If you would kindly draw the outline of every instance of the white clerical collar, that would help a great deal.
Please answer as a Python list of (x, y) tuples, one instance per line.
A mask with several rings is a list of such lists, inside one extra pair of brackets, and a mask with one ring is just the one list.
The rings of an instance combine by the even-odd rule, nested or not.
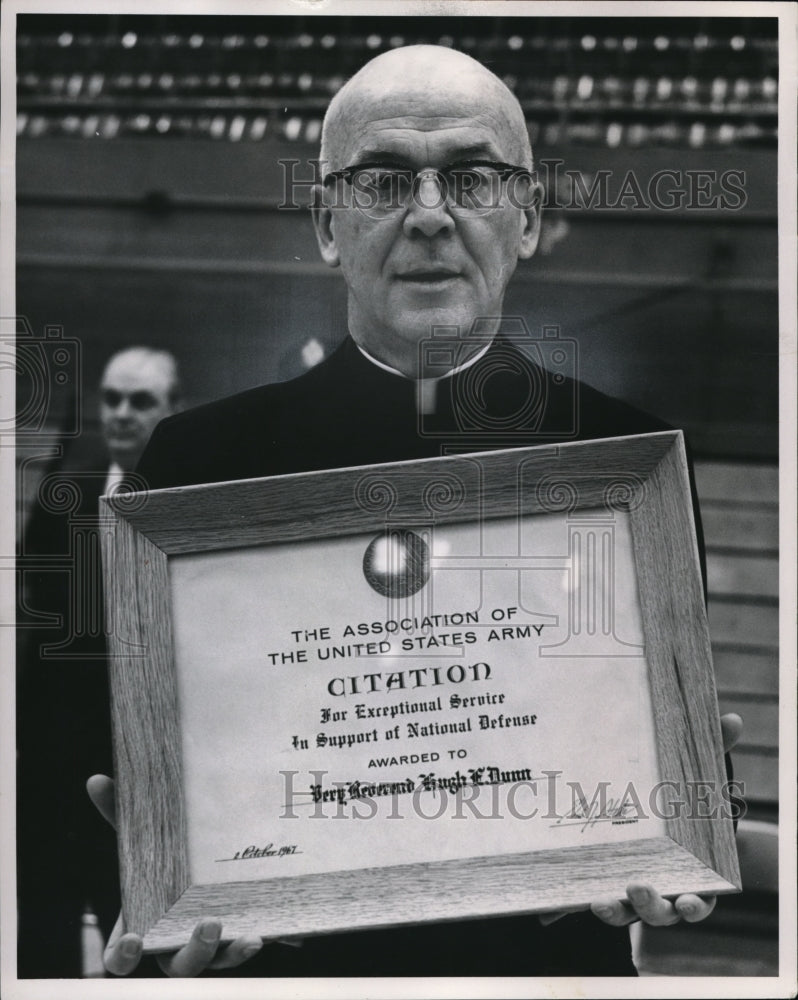
[(437, 405), (437, 387), (442, 380), (450, 377), (468, 368), (475, 363), (486, 353), (490, 346), (490, 341), (480, 350), (463, 363), (451, 369), (443, 375), (433, 378), (411, 379), (399, 370), (380, 361), (372, 356), (359, 343), (357, 346), (363, 356), (374, 365), (399, 377), (413, 381), (415, 385), (416, 408), (419, 414), (429, 416), (435, 413)]
[[(433, 378), (419, 379), (413, 381), (422, 382), (435, 383), (441, 379), (450, 377), (466, 369), (476, 362), (486, 353), (490, 346), (490, 341), (484, 347), (461, 364), (447, 371), (444, 375)], [(403, 378), (411, 378), (399, 370), (382, 362), (375, 358), (359, 344), (355, 344), (365, 358), (373, 364), (382, 369)]]
[(121, 466), (116, 462), (112, 461), (108, 470), (105, 484), (104, 495), (110, 495), (124, 478), (125, 473)]

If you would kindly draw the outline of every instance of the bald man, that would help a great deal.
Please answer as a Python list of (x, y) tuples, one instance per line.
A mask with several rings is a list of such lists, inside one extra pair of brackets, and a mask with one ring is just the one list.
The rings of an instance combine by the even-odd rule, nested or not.
[(115, 354), (107, 364), (100, 383), (100, 419), (103, 438), (110, 458), (109, 487), (119, 480), (125, 472), (132, 472), (136, 467), (156, 425), (179, 408), (181, 389), (176, 360), (169, 352), (143, 347), (132, 347)]
[[(160, 423), (137, 471), (155, 488), (427, 457), (441, 453), (665, 430), (666, 425), (561, 373), (553, 374), (518, 347), (524, 324), (501, 317), (505, 291), (519, 260), (533, 256), (539, 236), (541, 191), (532, 174), (533, 160), (522, 111), (515, 97), (492, 73), (465, 54), (433, 46), (412, 46), (379, 55), (356, 74), (333, 99), (323, 126), (321, 158), (326, 169), (316, 191), (312, 218), (322, 259), (342, 272), (348, 288), (348, 337), (330, 358), (295, 381), (258, 388)], [(634, 882), (628, 892), (630, 902), (598, 900), (591, 913), (541, 920), (532, 916), (433, 924), (308, 939), (300, 949), (277, 943), (242, 968), (243, 975), (634, 975), (626, 924), (641, 918), (656, 924), (702, 919), (714, 903), (691, 895), (668, 903), (650, 886)], [(159, 961), (167, 975), (191, 975), (206, 969), (227, 971), (260, 951), (259, 938), (243, 938), (227, 943), (218, 920), (204, 920), (184, 949)], [(110, 970), (124, 974), (136, 967), (142, 942), (119, 925), (106, 955)], [(109, 780), (96, 777), (91, 792), (99, 808), (112, 819), (113, 804)]]

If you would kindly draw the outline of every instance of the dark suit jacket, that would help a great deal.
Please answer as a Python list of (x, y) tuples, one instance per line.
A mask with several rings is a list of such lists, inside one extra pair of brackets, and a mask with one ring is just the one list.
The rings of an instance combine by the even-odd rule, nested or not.
[(417, 416), (414, 382), (374, 366), (348, 337), (331, 357), (296, 380), (257, 388), (168, 418), (157, 427), (137, 470), (151, 489), (428, 457), (455, 451), (461, 452), (667, 430), (669, 425), (565, 375), (553, 375), (525, 358), (511, 342), (500, 337), (476, 364), (439, 383), (438, 409), (434, 417)]
[[(500, 336), (476, 364), (439, 383), (438, 407), (433, 418), (418, 417), (414, 383), (371, 364), (348, 338), (328, 360), (293, 381), (262, 387), (169, 418), (158, 426), (137, 470), (152, 488), (158, 488), (427, 457), (453, 451), (461, 452), (667, 430), (669, 425), (566, 375), (546, 371)], [(589, 914), (569, 916), (544, 929), (535, 917), (507, 917), (344, 934), (308, 939), (301, 948), (268, 945), (258, 959), (241, 967), (240, 975), (300, 976), (471, 975), (634, 975), (627, 930), (608, 927)]]
[[(19, 915), (18, 968), (20, 978), (69, 978), (81, 975), (81, 920), (86, 904), (96, 913), (106, 934), (110, 931), (119, 908), (118, 866), (114, 833), (90, 803), (84, 786), (91, 773), (109, 773), (112, 765), (109, 702), (98, 528), (98, 499), (104, 490), (109, 462), (106, 455), (79, 467), (51, 469), (45, 476), (25, 535), (20, 561), (18, 664), (17, 717), (18, 774), (17, 791), (17, 842)], [(44, 625), (39, 617), (46, 614), (61, 620), (61, 625)]]

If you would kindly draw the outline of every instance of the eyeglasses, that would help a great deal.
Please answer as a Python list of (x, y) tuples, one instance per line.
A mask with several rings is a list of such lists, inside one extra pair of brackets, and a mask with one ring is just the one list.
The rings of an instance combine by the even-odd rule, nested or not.
[[(523, 167), (500, 162), (472, 161), (436, 169), (431, 167), (416, 171), (410, 168), (396, 167), (375, 163), (366, 163), (347, 167), (327, 174), (323, 181), (324, 186), (341, 179), (352, 188), (353, 204), (372, 218), (383, 217), (406, 210), (412, 201), (424, 208), (431, 209), (447, 206), (454, 214), (473, 217), (487, 214), (507, 202), (516, 207), (529, 208), (528, 196), (532, 173)], [(435, 190), (430, 194), (429, 186), (421, 183), (428, 179), (436, 179)], [(517, 183), (509, 184), (511, 180), (522, 183), (520, 198)]]
[(104, 389), (100, 392), (103, 404), (111, 409), (115, 409), (126, 399), (128, 400), (131, 408), (136, 411), (144, 411), (152, 408), (158, 405), (158, 400), (149, 392), (145, 390), (136, 391), (130, 394), (122, 393), (116, 390), (108, 389)]

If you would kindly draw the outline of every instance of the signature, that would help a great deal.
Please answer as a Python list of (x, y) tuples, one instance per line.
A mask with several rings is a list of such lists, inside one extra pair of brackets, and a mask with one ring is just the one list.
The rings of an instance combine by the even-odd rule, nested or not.
[(551, 826), (580, 826), (583, 832), (601, 822), (610, 822), (613, 826), (638, 822), (638, 816), (633, 814), (633, 804), (623, 799), (617, 799), (607, 798), (597, 802), (593, 799), (589, 804), (584, 800), (574, 804), (569, 812), (555, 821)]
[(216, 859), (217, 862), (221, 862), (270, 858), (277, 858), (304, 853), (299, 850), (297, 845), (286, 845), (276, 846), (272, 843), (269, 843), (262, 847), (251, 845), (243, 849), (236, 852), (232, 857), (228, 858)]

